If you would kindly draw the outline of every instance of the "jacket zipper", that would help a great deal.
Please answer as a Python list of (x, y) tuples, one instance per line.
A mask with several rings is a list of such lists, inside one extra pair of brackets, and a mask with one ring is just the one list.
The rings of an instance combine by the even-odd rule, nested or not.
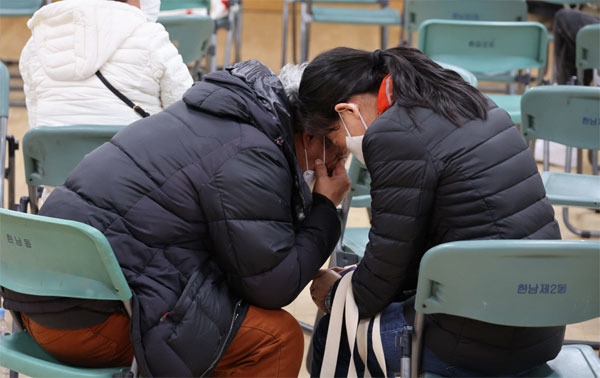
[(206, 374), (213, 369), (222, 356), (223, 352), (231, 334), (235, 323), (239, 315), (238, 312), (238, 308), (243, 300), (239, 300), (236, 304), (234, 308), (234, 311), (233, 318), (230, 325), (225, 341), (221, 347), (218, 354), (216, 358), (207, 369), (202, 373), (200, 377), (205, 377)]

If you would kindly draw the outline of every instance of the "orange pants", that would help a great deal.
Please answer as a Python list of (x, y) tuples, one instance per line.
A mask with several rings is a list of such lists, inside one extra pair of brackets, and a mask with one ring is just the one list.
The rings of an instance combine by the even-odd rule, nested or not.
[[(217, 377), (297, 377), (301, 367), (304, 345), (304, 336), (296, 320), (284, 310), (266, 310), (251, 306), (240, 328), (211, 375)], [(133, 358), (133, 351), (129, 337), (129, 317), (120, 313), (115, 313), (102, 323), (88, 328), (69, 330), (58, 330), (45, 327), (34, 322), (25, 315), (21, 314), (24, 325), (31, 336), (50, 354), (59, 360), (76, 366), (95, 367), (112, 367), (129, 366)]]
[(304, 337), (301, 329), (295, 318), (284, 310), (265, 310), (251, 305), (243, 323), (223, 356), (212, 373), (212, 377), (297, 377), (301, 367), (304, 347)]
[(133, 358), (133, 349), (130, 342), (129, 333), (130, 320), (127, 315), (120, 313), (115, 313), (102, 323), (87, 328), (68, 330), (59, 330), (45, 327), (35, 322), (22, 313), (21, 317), (28, 332), (45, 351), (62, 362), (77, 366), (88, 367), (119, 367), (131, 365)]

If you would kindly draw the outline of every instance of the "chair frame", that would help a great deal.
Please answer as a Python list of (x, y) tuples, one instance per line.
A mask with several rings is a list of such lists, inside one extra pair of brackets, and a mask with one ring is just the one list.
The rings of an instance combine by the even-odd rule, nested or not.
[[(421, 259), (415, 306), (415, 325), (412, 340), (411, 377), (418, 378), (425, 319), (425, 314), (442, 313), (465, 317), (494, 324), (529, 327), (542, 326), (559, 326), (587, 320), (600, 316), (600, 285), (598, 270), (600, 266), (600, 242), (591, 241), (533, 240), (480, 240), (445, 243), (432, 248)], [(583, 278), (576, 283), (578, 290), (568, 290), (566, 284), (564, 297), (550, 294), (535, 299), (539, 307), (560, 302), (563, 307), (557, 311), (550, 311), (546, 308), (533, 310), (527, 306), (531, 300), (524, 294), (521, 299), (513, 278), (518, 274), (527, 274), (527, 282), (535, 282), (537, 291), (537, 284), (549, 280), (564, 283), (568, 281), (557, 281), (556, 272), (566, 271), (560, 265), (566, 262), (572, 262), (576, 259), (581, 259), (577, 266), (582, 269), (582, 277), (596, 279), (596, 283), (591, 282), (588, 286), (580, 288)], [(481, 285), (473, 289), (471, 294), (477, 299), (471, 301), (460, 288), (462, 284), (452, 285), (436, 281), (435, 272), (442, 264), (435, 260), (445, 261), (445, 275), (467, 274), (473, 267), (450, 263), (451, 258), (443, 255), (458, 253), (471, 258), (478, 270), (483, 267), (484, 272), (479, 271), (479, 275), (497, 280), (494, 285)], [(526, 272), (512, 272), (506, 278), (506, 273), (497, 272), (495, 261), (507, 266), (521, 263), (528, 266), (545, 260), (549, 264), (551, 272), (541, 269), (530, 269)], [(445, 299), (436, 300), (436, 284), (444, 289), (439, 291)], [(451, 299), (459, 294), (464, 305), (453, 303)], [(572, 291), (589, 293), (582, 300)], [(517, 302), (509, 311), (504, 309), (503, 305)], [(498, 293), (508, 298), (499, 298), (498, 303), (492, 302)], [(544, 320), (534, 320), (538, 315)], [(574, 306), (579, 311), (571, 311)], [(505, 289), (512, 292), (506, 295)], [(569, 305), (564, 307), (565, 299)], [(559, 279), (566, 279), (565, 275)]]
[[(373, 0), (355, 1), (333, 0), (299, 0), (301, 4), (301, 23), (300, 27), (301, 35), (301, 62), (308, 61), (310, 37), (310, 27), (312, 22), (314, 22), (312, 13), (313, 2), (333, 3), (342, 4), (380, 4), (381, 9), (389, 9), (389, 0)], [(387, 47), (388, 37), (388, 29), (389, 25), (375, 24), (371, 25), (380, 25), (381, 41), (381, 48), (384, 49)], [(284, 26), (283, 41), (285, 45), (287, 42), (287, 22)], [(286, 49), (284, 49), (283, 54), (282, 63), (285, 63), (285, 57)], [(284, 8), (284, 17), (287, 13), (287, 9)], [(294, 37), (293, 42), (295, 51), (295, 39)], [(284, 7), (287, 5), (284, 1)]]

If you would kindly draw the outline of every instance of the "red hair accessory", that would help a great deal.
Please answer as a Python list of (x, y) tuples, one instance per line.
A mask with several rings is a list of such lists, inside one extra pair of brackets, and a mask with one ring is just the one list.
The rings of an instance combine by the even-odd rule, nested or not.
[(393, 86), (392, 81), (391, 74), (388, 74), (383, 80), (379, 89), (377, 101), (378, 116), (384, 112), (391, 107), (394, 102), (393, 97), (393, 90), (392, 92)]

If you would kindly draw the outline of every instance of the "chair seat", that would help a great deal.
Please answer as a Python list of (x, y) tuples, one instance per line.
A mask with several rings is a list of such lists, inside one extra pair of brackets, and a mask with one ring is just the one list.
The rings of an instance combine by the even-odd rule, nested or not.
[[(585, 378), (600, 377), (600, 360), (591, 347), (584, 345), (568, 345), (562, 347), (561, 351), (556, 358), (520, 377), (525, 377), (558, 378), (563, 377), (568, 378), (572, 377)], [(440, 378), (441, 376), (432, 373), (426, 372), (422, 376), (425, 378)]]
[(365, 248), (369, 240), (369, 235), (370, 227), (358, 227), (356, 228), (346, 228), (344, 232), (342, 243), (346, 251), (354, 253), (358, 256), (360, 261), (364, 255)]
[(401, 25), (402, 21), (400, 13), (398, 10), (390, 8), (382, 9), (374, 9), (344, 8), (334, 7), (312, 6), (312, 18), (313, 22), (332, 23), (357, 24), (370, 25)]
[(555, 205), (580, 206), (600, 209), (600, 176), (554, 172), (545, 171), (541, 174), (544, 185), (549, 201)]
[(498, 94), (496, 95), (488, 95), (488, 97), (498, 105), (498, 107), (507, 111), (513, 123), (517, 124), (521, 124), (521, 105), (520, 107), (521, 95), (506, 95)]
[(100, 369), (84, 368), (75, 367), (63, 364), (55, 359), (43, 350), (31, 337), (27, 332), (20, 332), (13, 334), (5, 334), (0, 336), (0, 365), (23, 374), (34, 377), (111, 377), (115, 374), (128, 372), (130, 367), (118, 368), (104, 368)]

